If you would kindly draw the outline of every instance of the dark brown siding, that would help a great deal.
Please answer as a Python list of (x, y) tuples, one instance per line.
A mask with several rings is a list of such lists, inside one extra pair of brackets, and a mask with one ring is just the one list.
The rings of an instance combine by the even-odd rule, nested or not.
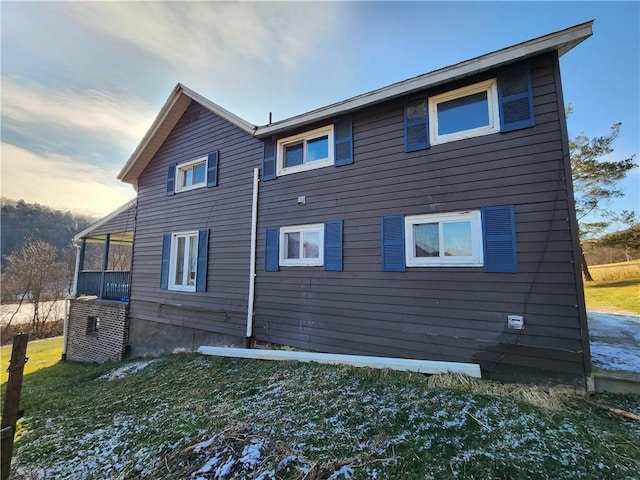
[[(189, 123), (180, 121), (139, 179), (138, 196), (138, 212), (132, 275), (131, 318), (164, 323), (213, 332), (243, 337), (245, 332), (249, 268), (249, 251), (253, 168), (260, 166), (262, 147), (261, 142), (192, 101), (182, 119), (198, 119)], [(178, 292), (160, 289), (160, 280), (162, 238), (165, 233), (209, 228), (208, 276), (206, 292)], [(166, 196), (167, 169), (171, 165), (202, 157), (213, 151), (219, 151), (218, 187), (202, 188)]]
[[(554, 56), (548, 55), (531, 60), (536, 120), (535, 127), (452, 142), (411, 153), (404, 152), (403, 99), (392, 101), (353, 114), (355, 164), (348, 166), (326, 168), (285, 176), (260, 184), (256, 300), (255, 339), (326, 352), (353, 353), (481, 363), (485, 375), (529, 374), (538, 369), (566, 379), (584, 379), (584, 337), (581, 326), (567, 194), (561, 123), (565, 120), (558, 103)], [(402, 214), (407, 215), (467, 210), (496, 205), (515, 205), (519, 273), (485, 273), (479, 268), (407, 268), (406, 272), (382, 272), (380, 249), (380, 218), (385, 215)], [(281, 267), (280, 272), (264, 272), (264, 228), (322, 222), (336, 219), (344, 220), (344, 272), (330, 272), (311, 267)], [(522, 332), (507, 329), (507, 314), (524, 315), (526, 327)], [(296, 198), (306, 195), (306, 206), (297, 205)], [(466, 82), (487, 78), (487, 74)]]

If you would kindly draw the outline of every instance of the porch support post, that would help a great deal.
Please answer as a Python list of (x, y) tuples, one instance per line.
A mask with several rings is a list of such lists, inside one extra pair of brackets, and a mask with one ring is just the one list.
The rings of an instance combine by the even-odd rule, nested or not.
[(84, 263), (86, 247), (86, 238), (82, 238), (82, 242), (79, 250), (78, 265), (77, 271), (79, 272), (83, 271), (84, 267)]
[(105, 295), (105, 273), (108, 268), (108, 264), (110, 241), (110, 234), (106, 234), (105, 237), (103, 252), (103, 257), (101, 273), (100, 293), (99, 298), (103, 299)]

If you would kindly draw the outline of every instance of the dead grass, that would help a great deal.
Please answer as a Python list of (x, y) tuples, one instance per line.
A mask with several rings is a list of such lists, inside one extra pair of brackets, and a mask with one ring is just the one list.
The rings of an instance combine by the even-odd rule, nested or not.
[(612, 281), (637, 278), (640, 278), (640, 260), (633, 260), (631, 261), (589, 266), (589, 270), (595, 282), (606, 281)]
[(508, 384), (503, 384), (486, 380), (477, 379), (464, 374), (448, 372), (444, 374), (433, 375), (427, 380), (430, 387), (450, 389), (480, 395), (488, 395), (504, 397), (527, 403), (534, 406), (555, 411), (561, 410), (566, 407), (567, 400), (573, 397), (573, 393), (565, 389), (553, 389), (546, 391), (539, 387), (530, 385)]

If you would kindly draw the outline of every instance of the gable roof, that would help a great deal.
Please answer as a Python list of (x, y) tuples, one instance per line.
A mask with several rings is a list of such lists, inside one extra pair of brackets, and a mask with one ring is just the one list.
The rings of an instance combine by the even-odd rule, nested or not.
[(153, 123), (116, 178), (128, 183), (137, 184), (137, 179), (176, 125), (192, 101), (196, 101), (201, 105), (249, 134), (253, 135), (257, 127), (202, 96), (182, 84), (178, 83), (163, 106)]
[(196, 101), (204, 107), (257, 138), (267, 138), (297, 127), (328, 119), (386, 101), (482, 72), (500, 67), (551, 51), (557, 51), (559, 56), (567, 52), (592, 35), (593, 20), (530, 40), (447, 67), (424, 74), (299, 115), (263, 126), (255, 126), (191, 90), (180, 84), (176, 86), (150, 128), (119, 174), (117, 178), (135, 185), (138, 177), (146, 167), (179, 120), (191, 101)]

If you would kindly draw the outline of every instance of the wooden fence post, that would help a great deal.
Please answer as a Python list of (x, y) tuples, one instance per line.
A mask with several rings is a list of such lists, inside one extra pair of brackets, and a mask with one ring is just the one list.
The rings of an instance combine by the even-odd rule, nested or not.
[(12, 456), (16, 425), (19, 414), (19, 408), (23, 377), (24, 367), (27, 360), (26, 353), (29, 335), (27, 334), (19, 334), (14, 337), (11, 357), (8, 369), (9, 374), (2, 415), (2, 422), (1, 426), (2, 436), (2, 440), (0, 448), (1, 468), (1, 480), (7, 480), (9, 476)]

